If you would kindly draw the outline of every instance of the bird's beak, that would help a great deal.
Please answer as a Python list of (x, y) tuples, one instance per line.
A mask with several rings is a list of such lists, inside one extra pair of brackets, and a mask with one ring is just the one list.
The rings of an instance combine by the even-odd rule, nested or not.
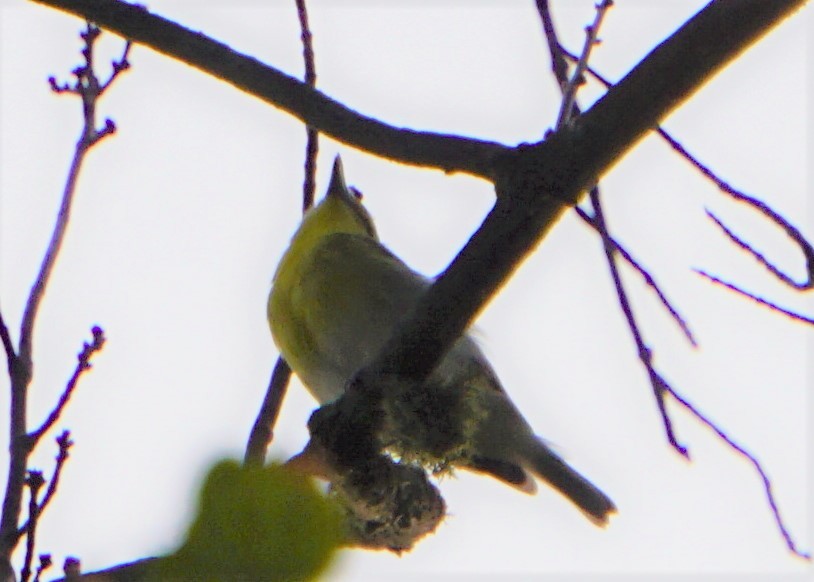
[(348, 196), (349, 192), (345, 180), (343, 166), (340, 155), (337, 155), (335, 159), (331, 178), (328, 190), (328, 196), (335, 195)]

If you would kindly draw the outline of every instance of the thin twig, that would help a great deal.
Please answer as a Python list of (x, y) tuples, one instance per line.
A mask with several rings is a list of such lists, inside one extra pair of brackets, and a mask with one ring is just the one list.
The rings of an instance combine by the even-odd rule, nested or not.
[(557, 35), (549, 5), (548, 0), (536, 0), (536, 5), (541, 21), (543, 25), (544, 35), (548, 44), (552, 71), (563, 93), (564, 93), (568, 77), (568, 67), (567, 62), (564, 57), (562, 48), (557, 39)]
[(284, 395), (291, 376), (291, 369), (283, 359), (279, 357), (272, 372), (264, 400), (251, 431), (244, 456), (244, 465), (262, 465), (265, 461), (266, 451), (273, 438), (273, 428), (276, 422)]
[(100, 33), (99, 29), (89, 23), (82, 35), (86, 45), (82, 52), (86, 64), (74, 70), (76, 81), (72, 86), (58, 85), (53, 77), (49, 78), (50, 85), (56, 93), (72, 93), (80, 96), (83, 104), (84, 118), (82, 136), (78, 142), (67, 180), (63, 191), (63, 195), (54, 230), (24, 310), (20, 336), (20, 356), (27, 361), (31, 359), (31, 346), (36, 316), (64, 239), (69, 222), (71, 209), (79, 173), (87, 151), (102, 139), (115, 131), (115, 125), (108, 118), (101, 129), (97, 129), (95, 122), (96, 102), (117, 75), (126, 68), (127, 59), (130, 43), (126, 44), (123, 56), (118, 65), (114, 65), (110, 79), (101, 86), (93, 69), (94, 43)]
[(94, 354), (102, 349), (106, 340), (103, 330), (98, 326), (94, 326), (91, 330), (93, 340), (90, 343), (84, 342), (82, 351), (77, 355), (77, 364), (74, 371), (56, 405), (47, 418), (38, 429), (32, 432), (30, 436), (32, 446), (36, 444), (49, 429), (56, 423), (74, 391), (82, 374), (92, 367), (90, 360)]
[[(318, 138), (319, 134), (318, 130), (307, 125), (306, 130), (307, 139), (305, 163), (305, 177), (303, 185), (303, 212), (307, 211), (314, 203), (316, 183), (316, 163), (319, 144)], [(296, 4), (301, 31), (301, 39), (303, 47), (303, 56), (305, 73), (304, 80), (310, 87), (315, 88), (317, 79), (311, 29), (309, 25), (307, 8), (305, 0), (296, 0)]]
[(710, 429), (731, 448), (750, 462), (758, 473), (762, 480), (767, 500), (779, 530), (789, 550), (796, 555), (807, 560), (811, 560), (811, 554), (798, 548), (784, 523), (775, 497), (772, 490), (772, 484), (768, 475), (757, 458), (750, 453), (743, 447), (734, 441), (714, 423), (710, 420), (685, 398), (673, 390), (669, 385), (665, 384), (665, 388), (675, 400), (706, 426)]
[(53, 565), (52, 558), (50, 554), (40, 554), (39, 558), (39, 562), (34, 579), (34, 582), (40, 582), (42, 574)]
[[(800, 249), (805, 258), (806, 264), (807, 280), (798, 282), (780, 270), (750, 245), (738, 237), (717, 218), (708, 211), (707, 213), (734, 243), (749, 253), (774, 275), (788, 285), (799, 290), (806, 290), (814, 288), (814, 246), (807, 239), (802, 232), (764, 202), (733, 187), (708, 166), (690, 152), (675, 138), (660, 126), (655, 130), (672, 148), (697, 169), (721, 191), (734, 199), (745, 203), (756, 209), (784, 231)], [(602, 84), (609, 88), (613, 85), (609, 80), (588, 66), (587, 71)], [(576, 55), (564, 49), (561, 45), (557, 44), (562, 54), (573, 60), (577, 59)]]
[[(85, 64), (73, 70), (74, 84), (58, 84), (52, 76), (49, 82), (54, 92), (79, 95), (82, 103), (84, 121), (81, 135), (77, 142), (52, 234), (24, 308), (20, 331), (17, 356), (11, 359), (10, 443), (9, 467), (0, 522), (0, 575), (5, 576), (10, 567), (10, 557), (20, 538), (18, 529), (28, 458), (35, 443), (55, 421), (46, 424), (31, 435), (27, 432), (27, 404), (28, 390), (33, 372), (33, 359), (32, 350), (34, 330), (38, 312), (66, 234), (79, 173), (87, 153), (98, 142), (115, 131), (115, 125), (108, 118), (101, 129), (97, 129), (95, 124), (96, 102), (117, 75), (127, 68), (128, 42), (121, 60), (114, 64), (110, 79), (101, 85), (93, 69), (94, 59), (93, 46), (100, 33), (98, 28), (89, 23), (81, 35), (85, 45), (82, 51)], [(66, 391), (52, 414), (56, 418), (70, 395), (70, 391)], [(11, 338), (3, 338), (6, 351)]]
[[(810, 560), (811, 554), (799, 549), (795, 543), (782, 518), (772, 488), (771, 480), (757, 458), (733, 440), (721, 429), (678, 392), (647, 363), (652, 382), (662, 394), (666, 392), (736, 452), (749, 460), (761, 478), (766, 496), (777, 526), (789, 550), (799, 557)], [(811, 247), (797, 230), (761, 202), (734, 189), (721, 179), (709, 168), (692, 155), (676, 140), (662, 128), (658, 127), (657, 132), (680, 154), (716, 184), (723, 191), (756, 207), (785, 230), (802, 248), (807, 260), (810, 281), (814, 254)], [(752, 299), (790, 317), (813, 324), (813, 320), (787, 310), (743, 290), (704, 271), (695, 269), (697, 273), (718, 284)], [(738, 245), (739, 239), (732, 233), (714, 216), (710, 216)], [(588, 68), (589, 73), (610, 88), (611, 83), (594, 70)], [(649, 351), (640, 344), (640, 354), (645, 353), (649, 363)], [(577, 58), (557, 44), (564, 54), (573, 59)], [(764, 262), (765, 266), (774, 272), (768, 262)], [(778, 277), (783, 279), (782, 273), (775, 272)], [(758, 254), (750, 248), (754, 256)], [(792, 281), (792, 285), (799, 286)]]
[(7, 360), (7, 364), (9, 372), (12, 372), (17, 355), (8, 329), (2, 314), (2, 310), (0, 310), (0, 339), (3, 345)]
[[(278, 357), (270, 378), (264, 401), (252, 428), (244, 456), (244, 465), (260, 465), (264, 463), (268, 447), (273, 439), (273, 432), (290, 379), (292, 371), (282, 357)], [(303, 214), (313, 205), (315, 193), (319, 131), (307, 125), (307, 138), (303, 187)], [(296, 0), (297, 11), (300, 25), (306, 83), (312, 88), (316, 86), (316, 67), (312, 41), (313, 37), (309, 24), (307, 8), (305, 0)]]
[(749, 292), (732, 283), (725, 281), (706, 271), (699, 269), (694, 269), (695, 272), (712, 282), (726, 288), (774, 311), (806, 324), (814, 325), (814, 319), (785, 308)]
[[(58, 451), (55, 465), (51, 480), (48, 482), (48, 486), (40, 504), (39, 503), (38, 515), (41, 516), (55, 495), (58, 487), (62, 471), (70, 455), (69, 450), (74, 444), (70, 437), (70, 431), (65, 430), (55, 439), (58, 446)], [(30, 525), (27, 522), (21, 526), (19, 533), (22, 535)]]
[[(590, 190), (590, 200), (594, 210), (593, 216), (589, 216), (578, 206), (574, 206), (578, 215), (592, 226), (601, 236), (608, 266), (616, 289), (618, 299), (637, 347), (638, 355), (647, 372), (668, 441), (679, 453), (688, 458), (688, 450), (677, 441), (664, 400), (663, 379), (652, 365), (652, 353), (645, 343), (635, 318), (616, 263), (617, 253), (619, 253), (644, 276), (645, 280), (656, 292), (662, 302), (692, 344), (696, 345), (694, 338), (684, 320), (672, 306), (648, 272), (642, 269), (632, 257), (609, 233), (602, 210), (598, 185)], [(558, 63), (564, 59), (564, 52), (558, 38), (547, 2), (540, 1), (538, 7), (549, 49), (552, 53), (552, 69), (563, 91), (565, 100), (568, 81), (564, 76), (564, 69)], [(572, 99), (567, 108), (579, 116), (581, 110), (576, 99)], [(593, 40), (589, 26), (588, 41)], [(601, 15), (597, 14), (596, 21), (601, 21)], [(594, 34), (599, 23), (595, 22)], [(597, 6), (597, 11), (601, 10), (602, 6)], [(564, 105), (560, 112), (566, 111)], [(586, 61), (583, 66), (588, 66)]]
[(762, 254), (749, 244), (739, 237), (730, 229), (711, 211), (705, 210), (708, 216), (727, 236), (734, 244), (750, 254), (769, 271), (785, 284), (798, 290), (803, 291), (814, 288), (814, 249), (801, 232), (763, 202), (742, 193), (735, 194), (729, 193), (735, 198), (757, 209), (774, 223), (785, 231), (788, 236), (799, 246), (806, 259), (807, 281), (797, 282), (774, 265)]
[(563, 98), (556, 127), (561, 128), (573, 117), (576, 94), (580, 86), (584, 84), (584, 73), (589, 61), (591, 51), (595, 45), (599, 44), (598, 33), (602, 22), (608, 10), (613, 4), (613, 0), (603, 0), (595, 6), (596, 10), (595, 19), (592, 25), (587, 26), (585, 30), (586, 38), (583, 49), (571, 78), (563, 88)]
[[(565, 53), (559, 41), (547, 0), (537, 0), (537, 8), (543, 25), (543, 29), (550, 53), (552, 71), (563, 92), (568, 81)], [(640, 265), (620, 243), (608, 235), (604, 242), (613, 246), (622, 256), (643, 278), (646, 284), (653, 289), (660, 301), (680, 328), (687, 339), (694, 348), (698, 345), (686, 321), (668, 299), (650, 273)], [(601, 235), (598, 225), (593, 217), (589, 216), (583, 209), (575, 205), (574, 210), (582, 219)], [(581, 110), (575, 99), (572, 103), (573, 116), (579, 115)]]
[(29, 489), (29, 517), (26, 532), (26, 551), (24, 560), (24, 564), (21, 571), (21, 582), (27, 582), (31, 575), (31, 565), (33, 560), (36, 538), (36, 529), (39, 517), (39, 508), (38, 497), (39, 491), (44, 483), (42, 472), (33, 470), (28, 472), (26, 480), (26, 484)]
[(718, 189), (736, 200), (744, 203), (756, 209), (784, 231), (789, 238), (799, 247), (806, 260), (807, 281), (797, 282), (770, 262), (750, 245), (740, 239), (707, 209), (707, 213), (734, 243), (749, 253), (782, 282), (798, 290), (806, 290), (814, 288), (814, 247), (805, 237), (802, 232), (764, 202), (733, 187), (719, 176), (710, 168), (690, 153), (687, 149), (664, 130), (660, 130), (659, 134), (677, 151), (706, 177), (716, 185)]
[(678, 442), (674, 432), (671, 420), (665, 406), (664, 396), (667, 383), (655, 369), (652, 363), (652, 353), (645, 343), (641, 333), (630, 302), (624, 287), (616, 262), (616, 250), (610, 242), (611, 238), (605, 221), (598, 190), (594, 188), (590, 193), (590, 199), (594, 212), (593, 217), (602, 235), (603, 243), (608, 264), (620, 304), (637, 347), (640, 360), (647, 370), (654, 396), (660, 413), (667, 438), (671, 446), (685, 458), (689, 458), (688, 449)]
[[(656, 294), (660, 302), (680, 328), (684, 335), (693, 347), (697, 347), (698, 344), (690, 328), (686, 321), (672, 304), (648, 270), (641, 266), (638, 262), (626, 248), (613, 237), (609, 237), (607, 242), (624, 258), (626, 262), (638, 272), (645, 282)], [(574, 209), (578, 216), (591, 227), (599, 232), (599, 228), (594, 218), (592, 217), (579, 206), (575, 206)]]

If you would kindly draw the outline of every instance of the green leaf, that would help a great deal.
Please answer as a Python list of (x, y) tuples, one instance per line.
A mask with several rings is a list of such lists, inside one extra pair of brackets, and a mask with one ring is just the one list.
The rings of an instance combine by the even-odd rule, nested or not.
[(312, 579), (324, 571), (343, 539), (344, 525), (338, 508), (319, 491), (311, 479), (291, 471), (280, 465), (246, 468), (233, 461), (221, 461), (210, 471), (201, 493), (198, 513), (188, 532), (186, 540), (177, 552), (162, 562), (160, 576), (162, 580), (229, 581), (279, 581)]

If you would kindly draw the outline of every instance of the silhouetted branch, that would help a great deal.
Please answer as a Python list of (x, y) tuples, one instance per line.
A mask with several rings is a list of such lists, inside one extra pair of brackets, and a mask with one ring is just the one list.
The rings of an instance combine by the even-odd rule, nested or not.
[(287, 363), (279, 356), (271, 375), (266, 395), (251, 431), (244, 456), (244, 464), (249, 465), (261, 465), (265, 462), (265, 458), (268, 446), (273, 438), (273, 428), (276, 422), (284, 395), (291, 376), (291, 370)]
[(39, 564), (35, 573), (34, 582), (40, 582), (42, 574), (53, 565), (52, 558), (50, 554), (39, 554)]
[(723, 280), (701, 269), (694, 269), (695, 272), (714, 283), (724, 287), (774, 311), (787, 316), (797, 321), (808, 324), (814, 325), (814, 319), (785, 308), (749, 292), (732, 283)]
[(31, 446), (35, 446), (45, 433), (56, 423), (65, 407), (70, 399), (82, 374), (92, 367), (91, 360), (94, 354), (102, 349), (106, 340), (103, 330), (99, 326), (95, 326), (91, 329), (92, 337), (92, 342), (84, 342), (82, 351), (77, 356), (77, 364), (74, 371), (56, 405), (47, 418), (40, 427), (30, 434)]
[[(27, 395), (33, 371), (32, 345), (37, 314), (59, 254), (66, 233), (79, 174), (87, 152), (102, 139), (116, 130), (109, 118), (101, 129), (97, 129), (95, 118), (97, 100), (121, 72), (127, 68), (128, 42), (121, 59), (113, 64), (113, 71), (107, 82), (100, 84), (94, 70), (94, 44), (100, 33), (99, 29), (89, 23), (81, 35), (84, 42), (82, 53), (85, 63), (72, 71), (76, 81), (72, 84), (58, 84), (52, 76), (49, 82), (54, 92), (79, 95), (82, 102), (84, 121), (81, 135), (77, 142), (73, 158), (64, 187), (60, 206), (52, 234), (23, 312), (17, 356), (9, 357), (11, 383), (9, 467), (0, 523), (0, 577), (5, 578), (11, 575), (10, 557), (20, 538), (18, 529), (28, 458), (36, 442), (55, 421), (67, 401), (73, 388), (67, 389), (52, 413), (54, 420), (29, 435), (27, 431)], [(3, 341), (8, 357), (11, 340), (6, 329)], [(98, 339), (94, 327), (94, 342)]]
[(33, 470), (29, 471), (25, 483), (29, 490), (29, 517), (26, 532), (26, 551), (24, 560), (24, 564), (21, 571), (21, 578), (22, 582), (28, 582), (31, 575), (31, 567), (33, 559), (36, 539), (36, 529), (39, 517), (39, 506), (38, 499), (39, 491), (44, 484), (44, 479), (41, 472)]
[(667, 384), (665, 387), (674, 399), (706, 426), (716, 433), (718, 437), (739, 454), (748, 460), (753, 466), (761, 478), (766, 496), (777, 525), (784, 539), (789, 550), (796, 555), (807, 560), (811, 560), (811, 554), (802, 550), (797, 547), (783, 521), (773, 492), (770, 478), (756, 457), (750, 453), (743, 447), (730, 438), (726, 433), (699, 411), (688, 401), (676, 392)]
[[(697, 347), (697, 342), (689, 326), (683, 317), (673, 305), (648, 270), (641, 266), (628, 250), (613, 237), (609, 235), (605, 242), (610, 245), (614, 251), (619, 253), (625, 260), (628, 264), (638, 272), (645, 282), (645, 284), (651, 288), (661, 303), (679, 327), (684, 335), (693, 347)], [(579, 206), (575, 206), (574, 209), (578, 216), (591, 227), (599, 232), (599, 227), (594, 217), (592, 217)]]
[[(307, 211), (314, 203), (316, 180), (316, 165), (319, 142), (318, 138), (319, 134), (318, 130), (306, 125), (307, 142), (306, 146), (305, 175), (303, 186), (303, 212)], [(297, 9), (301, 30), (301, 39), (303, 46), (303, 54), (305, 74), (304, 78), (307, 85), (312, 88), (316, 88), (316, 70), (311, 31), (309, 26), (306, 0), (296, 0)]]
[(2, 341), (7, 360), (8, 371), (12, 372), (14, 361), (17, 356), (7, 326), (0, 310), (0, 341)]
[(260, 62), (204, 35), (149, 12), (144, 6), (113, 0), (33, 0), (80, 16), (137, 43), (142, 44), (206, 72), (291, 114), (312, 128), (349, 145), (401, 162), (441, 169), (448, 172), (460, 171), (479, 176), (488, 176), (495, 156), (501, 153), (506, 147), (493, 142), (394, 127), (363, 115), (330, 98), (299, 80)]
[[(58, 451), (54, 470), (45, 493), (39, 505), (38, 516), (42, 515), (56, 493), (63, 468), (69, 457), (69, 449), (74, 444), (70, 437), (70, 431), (65, 430), (55, 439), (58, 446)], [(23, 535), (29, 526), (29, 522), (26, 522), (20, 529), (19, 534)]]
[[(248, 465), (260, 465), (264, 463), (267, 450), (273, 438), (273, 431), (291, 376), (291, 369), (282, 358), (278, 357), (270, 379), (265, 398), (251, 431), (244, 456), (244, 463)], [(309, 126), (306, 128), (307, 138), (303, 193), (303, 213), (313, 205), (315, 191), (319, 132)], [(296, 0), (298, 16), (300, 22), (306, 83), (313, 88), (316, 84), (316, 71), (312, 40), (305, 0)]]
[(608, 10), (613, 4), (613, 0), (602, 0), (599, 4), (595, 5), (596, 13), (593, 24), (585, 28), (586, 37), (581, 55), (577, 61), (575, 69), (569, 80), (565, 83), (560, 84), (563, 93), (563, 97), (556, 127), (560, 128), (571, 119), (576, 111), (576, 96), (578, 88), (585, 83), (584, 73), (589, 61), (591, 52), (594, 46), (599, 43), (598, 36), (600, 26)]
[[(664, 400), (664, 380), (652, 365), (652, 352), (645, 344), (633, 312), (632, 306), (622, 282), (616, 260), (621, 247), (610, 234), (605, 221), (600, 198), (599, 186), (594, 186), (590, 193), (590, 199), (593, 209), (593, 216), (589, 216), (578, 206), (574, 207), (577, 214), (600, 234), (608, 265), (620, 305), (636, 344), (639, 357), (648, 374), (655, 399), (669, 443), (682, 455), (687, 456), (687, 449), (677, 441)], [(549, 48), (553, 51), (552, 58), (555, 74), (559, 74), (563, 69), (556, 64), (564, 61), (562, 51), (547, 3), (538, 3)], [(641, 269), (625, 250), (623, 256), (645, 276), (645, 280), (650, 282), (665, 306), (684, 331), (694, 346), (694, 340), (683, 320), (672, 307), (658, 288), (650, 275)], [(558, 81), (563, 90), (564, 105), (561, 109), (560, 119), (567, 121), (571, 114), (579, 115), (581, 110), (574, 97), (568, 100), (566, 109), (567, 88), (575, 84), (559, 77)], [(583, 71), (588, 65), (586, 59), (587, 49), (583, 49), (583, 53), (579, 60), (583, 65)], [(594, 31), (589, 27), (587, 33), (587, 43), (594, 43)], [(597, 19), (601, 18), (599, 6)]]
[[(764, 202), (733, 187), (708, 166), (690, 152), (675, 138), (659, 126), (656, 131), (668, 144), (722, 191), (734, 199), (745, 203), (756, 209), (778, 226), (798, 245), (805, 258), (806, 264), (807, 280), (799, 283), (771, 263), (759, 252), (736, 235), (716, 216), (707, 210), (708, 215), (736, 245), (748, 252), (775, 276), (786, 284), (799, 290), (806, 290), (814, 288), (814, 246), (805, 237), (802, 232)], [(588, 72), (606, 87), (613, 86), (610, 81), (592, 68), (588, 67)], [(576, 56), (557, 44), (563, 55), (575, 60)], [(763, 300), (762, 302), (771, 307), (775, 307), (773, 303)], [(806, 321), (807, 317), (790, 314)], [(752, 294), (742, 292), (747, 296), (755, 298)], [(781, 307), (777, 311), (784, 311)]]
[[(805, 559), (811, 559), (811, 555), (797, 547), (781, 517), (768, 475), (757, 458), (731, 439), (728, 435), (672, 387), (652, 365), (652, 356), (642, 339), (617, 273), (613, 276), (623, 309), (639, 350), (640, 358), (646, 366), (671, 445), (689, 459), (688, 451), (675, 441), (664, 402), (664, 394), (668, 393), (703, 424), (712, 430), (732, 449), (749, 460), (761, 478), (770, 508), (782, 537), (791, 552)], [(807, 259), (810, 287), (814, 252), (799, 231), (760, 201), (734, 189), (716, 175), (711, 169), (689, 153), (680, 143), (660, 127), (656, 130), (674, 149), (710, 179), (723, 191), (754, 206), (784, 229), (791, 238), (800, 245)], [(797, 288), (804, 288), (804, 284), (797, 284), (778, 270), (747, 244), (736, 236), (715, 216), (707, 210), (711, 219), (737, 244), (752, 254), (780, 279)], [(793, 318), (809, 323), (814, 321), (755, 296), (702, 270), (695, 271), (715, 283), (719, 284)], [(557, 41), (547, 8), (543, 7), (540, 14), (545, 16), (544, 27), (551, 48), (576, 60), (575, 55), (567, 52)], [(594, 70), (587, 68), (590, 73), (608, 87), (612, 84)], [(610, 236), (602, 234), (607, 250), (617, 244)], [(595, 208), (599, 207), (598, 191), (591, 192), (591, 202), (597, 201)], [(577, 207), (577, 211), (584, 220), (591, 220)], [(613, 262), (608, 262), (613, 272), (616, 268)], [(617, 246), (617, 250), (624, 253), (623, 249)]]
[(671, 446), (684, 457), (689, 458), (688, 449), (678, 442), (664, 400), (667, 384), (663, 378), (655, 369), (652, 363), (652, 352), (646, 344), (641, 333), (633, 311), (632, 306), (625, 290), (615, 259), (615, 249), (610, 242), (610, 237), (604, 217), (598, 191), (596, 188), (589, 194), (593, 210), (593, 218), (602, 234), (604, 248), (608, 264), (620, 304), (635, 342), (640, 360), (647, 370), (654, 396), (660, 413), (667, 438)]

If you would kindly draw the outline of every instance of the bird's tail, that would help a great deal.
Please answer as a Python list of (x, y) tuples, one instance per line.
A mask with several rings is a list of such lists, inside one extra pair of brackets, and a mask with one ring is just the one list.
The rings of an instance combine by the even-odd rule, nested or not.
[(524, 455), (524, 464), (526, 468), (566, 497), (578, 507), (592, 522), (601, 527), (607, 525), (610, 514), (615, 513), (617, 509), (611, 499), (589, 481), (570, 466), (539, 439), (535, 439), (534, 447)]

